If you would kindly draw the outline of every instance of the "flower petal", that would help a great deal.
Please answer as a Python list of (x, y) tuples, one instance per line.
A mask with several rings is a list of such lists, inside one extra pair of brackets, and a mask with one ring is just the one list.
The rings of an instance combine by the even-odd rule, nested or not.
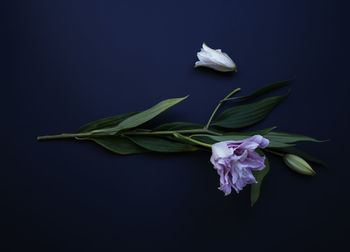
[(236, 66), (234, 62), (232, 60), (227, 54), (222, 52), (221, 49), (219, 49), (215, 50), (209, 47), (204, 43), (202, 45), (201, 51), (197, 53), (197, 56), (199, 60), (199, 62), (204, 62), (202, 63), (195, 63), (195, 67), (201, 66), (224, 72), (232, 71), (236, 70)]
[(220, 143), (213, 144), (212, 147), (212, 151), (214, 158), (215, 159), (228, 157), (228, 156), (232, 155), (232, 151), (233, 152), (231, 148), (229, 148), (225, 142), (218, 142)]
[(254, 151), (257, 147), (264, 148), (268, 145), (269, 141), (260, 135), (256, 135), (240, 141), (230, 141), (220, 142), (212, 145), (212, 155), (210, 160), (213, 164), (220, 178), (220, 185), (219, 189), (223, 191), (227, 196), (230, 192), (232, 187), (238, 194), (247, 184), (257, 183), (252, 171), (257, 171), (265, 168), (265, 158)]

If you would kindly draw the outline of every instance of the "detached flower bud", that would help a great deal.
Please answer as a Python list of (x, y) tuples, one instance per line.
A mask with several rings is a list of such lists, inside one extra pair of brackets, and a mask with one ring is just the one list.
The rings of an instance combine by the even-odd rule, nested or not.
[(288, 154), (284, 155), (283, 159), (286, 165), (293, 170), (298, 173), (306, 175), (315, 175), (316, 173), (306, 161), (300, 157), (292, 154)]
[(201, 66), (211, 68), (215, 70), (223, 72), (236, 71), (236, 65), (228, 55), (219, 49), (215, 50), (209, 47), (204, 43), (203, 44), (200, 52), (196, 53), (199, 60), (195, 63), (195, 67), (199, 67)]

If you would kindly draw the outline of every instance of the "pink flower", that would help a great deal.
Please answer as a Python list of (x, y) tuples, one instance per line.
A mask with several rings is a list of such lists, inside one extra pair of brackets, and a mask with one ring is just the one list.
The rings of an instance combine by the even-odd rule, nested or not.
[(210, 160), (220, 176), (220, 185), (219, 189), (227, 195), (231, 194), (231, 188), (235, 189), (238, 194), (241, 189), (248, 184), (257, 183), (257, 182), (251, 171), (258, 171), (265, 168), (265, 157), (260, 156), (255, 150), (257, 148), (264, 148), (269, 145), (269, 140), (259, 135), (255, 135), (251, 137), (240, 141), (226, 141), (217, 143), (212, 145), (212, 155)]

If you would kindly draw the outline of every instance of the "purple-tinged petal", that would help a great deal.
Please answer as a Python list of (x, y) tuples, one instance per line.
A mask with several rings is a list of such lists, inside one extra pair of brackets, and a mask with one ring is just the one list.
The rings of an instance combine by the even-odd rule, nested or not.
[(229, 156), (232, 155), (233, 150), (229, 148), (225, 142), (218, 142), (220, 143), (213, 144), (212, 147), (212, 152), (215, 160), (220, 158), (224, 158)]
[(261, 170), (265, 168), (265, 157), (260, 156), (255, 150), (257, 148), (263, 148), (268, 147), (269, 141), (260, 135), (256, 135), (244, 140), (238, 141), (228, 141), (216, 143), (212, 147), (212, 155), (210, 160), (220, 177), (220, 185), (219, 189), (223, 191), (227, 195), (231, 193), (231, 187), (238, 193), (248, 184), (257, 183), (257, 182), (251, 171)]
[(217, 188), (225, 193), (225, 196), (229, 195), (231, 192), (231, 186), (228, 184), (224, 184), (222, 185), (219, 186), (221, 187)]

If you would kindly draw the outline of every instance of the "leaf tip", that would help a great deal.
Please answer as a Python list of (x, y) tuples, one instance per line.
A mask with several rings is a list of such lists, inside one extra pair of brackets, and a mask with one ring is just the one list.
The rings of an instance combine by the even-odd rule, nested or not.
[(186, 96), (178, 98), (176, 99), (180, 99), (178, 100), (182, 101), (188, 98), (190, 95), (186, 95)]

